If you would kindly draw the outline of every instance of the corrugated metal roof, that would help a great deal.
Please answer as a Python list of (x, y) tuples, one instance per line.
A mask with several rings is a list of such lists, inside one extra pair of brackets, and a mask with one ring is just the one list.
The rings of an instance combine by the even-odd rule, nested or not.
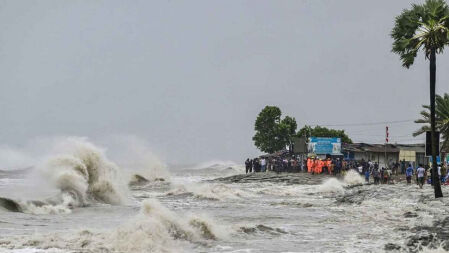
[(380, 153), (384, 152), (391, 153), (399, 153), (400, 150), (405, 150), (419, 152), (424, 152), (425, 147), (424, 144), (388, 144), (387, 143), (386, 148), (384, 144), (375, 144), (361, 143), (357, 143), (349, 144), (343, 143), (342, 146), (343, 152), (375, 152)]

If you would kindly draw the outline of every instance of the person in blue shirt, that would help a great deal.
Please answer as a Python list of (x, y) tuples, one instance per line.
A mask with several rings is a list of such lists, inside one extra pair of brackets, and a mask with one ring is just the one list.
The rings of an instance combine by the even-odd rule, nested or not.
[(413, 168), (411, 164), (409, 164), (408, 168), (406, 170), (406, 176), (407, 184), (411, 184), (411, 180), (413, 173)]

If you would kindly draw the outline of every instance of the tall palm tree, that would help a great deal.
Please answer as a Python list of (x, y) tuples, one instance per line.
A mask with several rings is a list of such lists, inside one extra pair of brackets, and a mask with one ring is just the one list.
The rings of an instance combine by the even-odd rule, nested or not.
[[(445, 93), (444, 96), (436, 95), (435, 116), (435, 126), (436, 130), (440, 131), (442, 138), (442, 150), (449, 150), (449, 94)], [(412, 134), (415, 137), (422, 134), (431, 129), (430, 124), (430, 105), (423, 105), (424, 110), (420, 112), (422, 118), (415, 121), (415, 123), (426, 124)]]
[(449, 8), (444, 0), (427, 0), (424, 4), (420, 5), (414, 4), (410, 10), (405, 10), (395, 19), (395, 26), (392, 31), (391, 35), (394, 40), (392, 51), (400, 56), (403, 66), (408, 68), (413, 64), (419, 50), (423, 49), (426, 59), (430, 60), (430, 114), (432, 149), (432, 182), (434, 182), (435, 198), (443, 197), (440, 183), (437, 179), (437, 170), (436, 159), (437, 147), (435, 129), (435, 94), (436, 72), (436, 54), (442, 53), (444, 48), (449, 42)]

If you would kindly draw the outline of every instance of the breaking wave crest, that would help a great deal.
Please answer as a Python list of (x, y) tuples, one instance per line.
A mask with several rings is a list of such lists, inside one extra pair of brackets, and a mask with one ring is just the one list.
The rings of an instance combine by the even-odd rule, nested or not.
[(227, 237), (228, 234), (224, 228), (214, 223), (211, 219), (201, 216), (190, 216), (179, 215), (163, 206), (160, 202), (154, 199), (151, 199), (143, 201), (140, 213), (135, 217), (118, 228), (111, 231), (103, 232), (97, 232), (88, 230), (84, 230), (76, 233), (40, 234), (36, 234), (32, 236), (19, 236), (0, 239), (0, 246), (6, 247), (10, 249), (16, 249), (25, 248), (30, 246), (40, 249), (47, 249), (51, 248), (91, 252), (183, 252), (183, 250), (195, 244), (202, 244), (211, 240), (219, 240)]
[(240, 199), (244, 197), (247, 197), (249, 193), (246, 193), (238, 189), (235, 189), (227, 185), (223, 184), (194, 183), (188, 184), (175, 186), (173, 190), (169, 191), (166, 195), (171, 196), (190, 195), (200, 199), (219, 200), (236, 199)]
[(10, 211), (16, 211), (39, 214), (48, 213), (70, 213), (70, 208), (85, 206), (96, 202), (108, 204), (121, 204), (128, 200), (128, 191), (125, 184), (121, 182), (120, 168), (106, 158), (104, 151), (89, 142), (84, 138), (70, 137), (58, 142), (54, 145), (52, 154), (45, 159), (37, 167), (37, 172), (44, 177), (45, 182), (42, 182), (42, 186), (50, 185), (60, 192), (54, 197), (38, 201), (10, 200), (0, 202), (0, 206)]
[(336, 178), (330, 178), (325, 181), (320, 185), (318, 187), (318, 192), (325, 193), (340, 193), (344, 192), (345, 188), (351, 186), (362, 185), (364, 181), (363, 180), (363, 179), (357, 172), (353, 170), (349, 170), (346, 174), (343, 180), (344, 181), (339, 180)]
[(349, 170), (346, 174), (343, 181), (348, 186), (362, 185), (364, 183), (364, 179), (361, 177), (359, 173), (354, 170)]
[(228, 161), (211, 161), (203, 163), (202, 163), (189, 168), (184, 169), (194, 175), (202, 174), (205, 174), (212, 177), (227, 176), (229, 176), (244, 173), (245, 169), (244, 165), (235, 163), (236, 162)]
[(42, 169), (49, 177), (57, 188), (64, 192), (71, 193), (72, 196), (76, 196), (75, 200), (77, 205), (81, 206), (85, 205), (90, 201), (94, 201), (111, 204), (120, 204), (124, 202), (126, 198), (126, 188), (121, 183), (119, 179), (119, 168), (112, 162), (107, 159), (103, 151), (84, 139), (78, 138), (69, 138), (63, 145), (68, 152), (48, 159), (43, 165)]

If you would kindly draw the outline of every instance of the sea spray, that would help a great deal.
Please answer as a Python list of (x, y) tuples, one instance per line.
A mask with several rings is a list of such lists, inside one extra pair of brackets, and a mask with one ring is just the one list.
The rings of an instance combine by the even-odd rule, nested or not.
[(359, 173), (354, 170), (348, 170), (343, 180), (345, 184), (349, 186), (349, 185), (352, 186), (357, 185), (361, 185), (364, 183), (364, 179), (361, 177)]
[[(89, 142), (86, 138), (72, 137), (64, 138), (52, 139), (47, 148), (48, 154), (41, 158), (39, 164), (27, 174), (27, 183), (20, 189), (15, 190), (15, 197), (7, 196), (21, 212), (37, 214), (56, 213), (70, 213), (72, 208), (85, 206), (97, 202), (109, 204), (123, 204), (129, 201), (129, 191), (120, 171), (119, 167), (109, 160), (102, 149)], [(25, 195), (37, 195), (31, 198)]]
[(127, 197), (127, 191), (126, 186), (120, 179), (119, 168), (105, 157), (104, 151), (89, 142), (84, 138), (71, 137), (58, 144), (58, 147), (67, 152), (51, 157), (39, 167), (51, 180), (54, 185), (63, 192), (69, 192), (76, 197), (77, 204), (81, 206), (91, 201), (96, 201), (111, 204), (120, 204), (125, 202)]
[(4, 246), (10, 249), (20, 249), (27, 248), (31, 246), (38, 249), (59, 249), (92, 252), (157, 252), (192, 252), (195, 245), (203, 245), (209, 241), (217, 240), (221, 240), (228, 235), (228, 229), (215, 223), (211, 218), (203, 215), (180, 215), (170, 210), (163, 205), (156, 199), (148, 199), (143, 202), (140, 211), (137, 215), (115, 229), (107, 231), (96, 231), (85, 229), (77, 232), (73, 231), (66, 233), (35, 234), (28, 236), (19, 236), (3, 237), (0, 241), (0, 248)]
[(107, 137), (107, 139), (103, 141), (108, 148), (108, 156), (112, 158), (113, 160), (122, 170), (123, 175), (130, 184), (142, 184), (154, 181), (160, 181), (162, 180), (166, 182), (170, 181), (170, 174), (165, 163), (156, 155), (150, 147), (150, 144), (143, 139), (133, 135), (113, 135)]
[(322, 184), (318, 186), (318, 192), (327, 193), (333, 192), (334, 193), (340, 193), (344, 192), (344, 188), (345, 184), (341, 181), (336, 178), (330, 178), (326, 180), (325, 180)]
[(351, 186), (362, 185), (364, 181), (362, 177), (357, 172), (353, 170), (349, 170), (346, 174), (342, 181), (337, 179), (338, 178), (330, 178), (326, 180), (320, 185), (318, 186), (318, 190), (319, 192), (328, 193), (332, 192), (335, 193), (340, 193), (344, 192), (345, 187)]
[(190, 184), (176, 185), (172, 187), (174, 188), (165, 194), (169, 196), (186, 195), (191, 195), (197, 198), (203, 199), (216, 200), (222, 200), (233, 199), (235, 200), (250, 196), (250, 193), (245, 192), (241, 190), (233, 188), (230, 186), (224, 184), (204, 183), (188, 183)]
[(201, 175), (213, 178), (219, 177), (230, 176), (245, 173), (245, 166), (242, 164), (238, 164), (234, 162), (230, 161), (225, 161), (213, 160), (215, 161), (204, 162), (184, 169), (182, 170), (187, 171), (192, 175)]

